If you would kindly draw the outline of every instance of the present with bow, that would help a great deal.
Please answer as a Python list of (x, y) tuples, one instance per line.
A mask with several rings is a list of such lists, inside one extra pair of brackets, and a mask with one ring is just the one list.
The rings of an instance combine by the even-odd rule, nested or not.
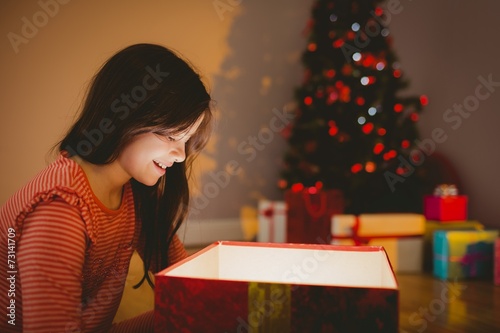
[(433, 195), (428, 195), (424, 196), (424, 214), (426, 219), (444, 222), (454, 222), (467, 220), (467, 213), (468, 197), (464, 195), (459, 195), (456, 185), (442, 184), (435, 188)]
[(442, 230), (483, 230), (484, 226), (479, 221), (475, 220), (457, 221), (454, 223), (442, 223), (439, 221), (433, 221), (427, 220), (425, 224), (424, 242), (423, 249), (423, 270), (427, 272), (433, 272), (433, 236), (435, 231)]
[(285, 202), (281, 201), (260, 200), (258, 204), (258, 225), (259, 223), (257, 241), (261, 242), (286, 243), (286, 228), (287, 230), (286, 222), (287, 206)]
[(433, 248), (434, 252), (434, 276), (441, 279), (487, 278), (492, 278), (493, 268), (494, 243), (498, 235), (498, 230), (461, 230), (459, 231), (438, 231), (434, 232)]
[(298, 190), (292, 189), (285, 191), (285, 201), (288, 207), (287, 214), (287, 242), (292, 243), (327, 244), (330, 240), (330, 226), (332, 216), (343, 213), (345, 204), (343, 194), (340, 190), (332, 189), (319, 189), (315, 187), (304, 187)]
[(395, 272), (419, 272), (422, 270), (423, 234), (425, 230), (425, 220), (424, 216), (420, 214), (404, 213), (388, 213), (384, 214), (362, 214), (358, 216), (352, 215), (336, 215), (332, 218), (331, 229), (332, 244), (341, 245), (366, 245), (383, 246), (388, 256), (392, 266)]

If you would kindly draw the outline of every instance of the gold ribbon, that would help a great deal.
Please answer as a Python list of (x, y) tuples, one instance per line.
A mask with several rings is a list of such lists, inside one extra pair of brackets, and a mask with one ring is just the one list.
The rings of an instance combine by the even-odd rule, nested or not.
[(274, 332), (286, 333), (290, 333), (291, 301), (291, 292), (290, 285), (286, 284), (263, 283), (255, 282), (249, 282), (248, 291), (248, 322), (251, 329), (250, 333), (276, 333)]

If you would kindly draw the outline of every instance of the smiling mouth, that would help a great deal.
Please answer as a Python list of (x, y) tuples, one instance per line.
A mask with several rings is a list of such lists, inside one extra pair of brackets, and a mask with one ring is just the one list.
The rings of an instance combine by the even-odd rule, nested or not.
[(166, 168), (172, 166), (170, 165), (166, 165), (156, 160), (153, 160), (154, 163), (159, 167), (165, 170)]

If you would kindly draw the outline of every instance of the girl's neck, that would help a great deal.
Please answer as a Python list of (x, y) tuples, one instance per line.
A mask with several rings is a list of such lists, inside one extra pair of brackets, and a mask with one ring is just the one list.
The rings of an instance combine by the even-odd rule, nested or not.
[(115, 210), (119, 208), (121, 204), (123, 186), (129, 179), (118, 170), (116, 163), (112, 163), (103, 165), (99, 165), (93, 164), (84, 160), (75, 154), (75, 156), (69, 157), (78, 164), (84, 172), (89, 182), (91, 188), (94, 194), (101, 202), (105, 206), (110, 209)]

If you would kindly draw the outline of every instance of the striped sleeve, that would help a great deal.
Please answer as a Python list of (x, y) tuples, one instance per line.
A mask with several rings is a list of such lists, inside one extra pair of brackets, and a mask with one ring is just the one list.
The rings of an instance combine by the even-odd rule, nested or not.
[(85, 228), (78, 210), (57, 198), (53, 201), (39, 204), (32, 213), (28, 215), (24, 222), (23, 233), (19, 243), (18, 263), (23, 293), (23, 332), (75, 332), (81, 330), (82, 269), (84, 261), (86, 242)]

